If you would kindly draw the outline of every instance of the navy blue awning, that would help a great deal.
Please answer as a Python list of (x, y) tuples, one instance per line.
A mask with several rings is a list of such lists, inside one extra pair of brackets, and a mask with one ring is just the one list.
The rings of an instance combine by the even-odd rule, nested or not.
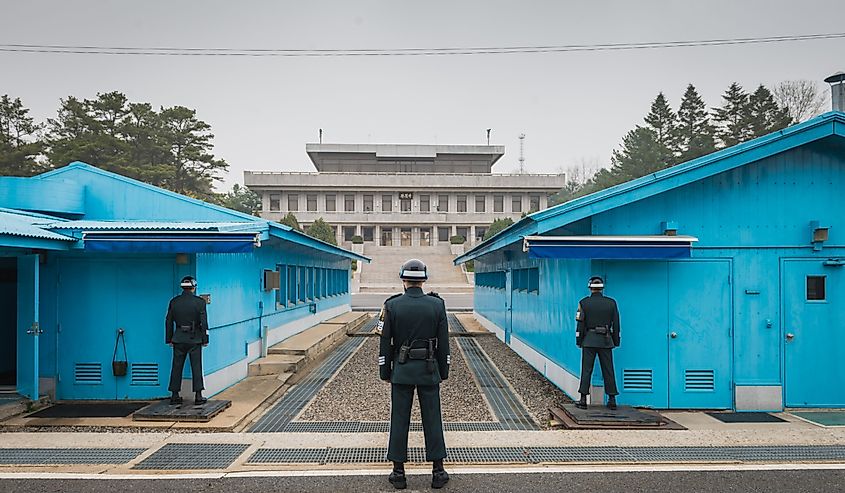
[(691, 245), (699, 239), (689, 236), (569, 236), (557, 237), (529, 236), (524, 238), (523, 250), (528, 252), (530, 258), (567, 258), (590, 259), (666, 259), (689, 258), (691, 254)]
[(130, 253), (245, 253), (252, 252), (254, 247), (261, 245), (257, 233), (196, 232), (192, 233), (178, 232), (145, 232), (141, 233), (116, 232), (112, 233), (86, 233), (83, 237), (85, 250), (95, 252)]

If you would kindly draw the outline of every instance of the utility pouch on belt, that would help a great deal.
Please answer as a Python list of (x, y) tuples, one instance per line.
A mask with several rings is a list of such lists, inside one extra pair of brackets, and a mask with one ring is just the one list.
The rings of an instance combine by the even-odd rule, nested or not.
[(404, 344), (400, 347), (398, 354), (395, 361), (399, 364), (404, 364), (408, 361), (410, 349), (410, 345)]
[(195, 331), (195, 327), (196, 323), (192, 321), (191, 325), (180, 325), (178, 326), (178, 330), (185, 333), (193, 334)]
[(592, 329), (596, 334), (601, 335), (607, 335), (611, 332), (609, 327), (605, 326), (598, 326)]

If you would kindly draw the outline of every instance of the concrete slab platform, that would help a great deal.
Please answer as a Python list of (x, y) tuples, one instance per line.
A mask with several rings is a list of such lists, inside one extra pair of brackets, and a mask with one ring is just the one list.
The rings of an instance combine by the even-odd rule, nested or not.
[(216, 395), (217, 399), (230, 401), (231, 405), (215, 416), (208, 422), (180, 422), (173, 426), (178, 429), (214, 430), (224, 430), (231, 431), (255, 413), (261, 406), (270, 401), (279, 393), (283, 392), (292, 373), (286, 373), (279, 375), (248, 377), (237, 384)]
[(327, 324), (338, 324), (342, 325), (353, 324), (360, 321), (365, 318), (365, 314), (358, 312), (354, 312), (350, 311), (328, 320), (327, 320), (322, 323)]
[(255, 376), (278, 375), (286, 373), (294, 373), (306, 365), (306, 359), (304, 355), (274, 354), (269, 354), (267, 357), (259, 359), (249, 364), (248, 376)]
[(225, 400), (208, 400), (206, 403), (199, 405), (187, 401), (180, 405), (171, 405), (167, 399), (149, 405), (135, 412), (132, 416), (134, 421), (181, 421), (208, 422), (215, 416), (231, 405), (231, 401)]
[(653, 411), (636, 409), (626, 406), (621, 406), (616, 410), (610, 410), (605, 407), (591, 406), (586, 409), (577, 408), (574, 404), (566, 404), (549, 409), (553, 418), (563, 427), (569, 429), (672, 429), (676, 430), (685, 428)]

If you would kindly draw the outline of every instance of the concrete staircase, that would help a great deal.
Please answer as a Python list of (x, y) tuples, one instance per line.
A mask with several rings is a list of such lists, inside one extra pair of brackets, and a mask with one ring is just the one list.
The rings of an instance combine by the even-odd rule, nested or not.
[(314, 326), (279, 343), (269, 348), (267, 356), (249, 364), (249, 376), (292, 375), (300, 371), (311, 363), (319, 359), (345, 337), (348, 330), (354, 330), (368, 319), (367, 313), (349, 312)]
[(421, 260), (426, 264), (429, 274), (429, 279), (426, 284), (426, 289), (444, 292), (454, 292), (471, 291), (472, 287), (467, 281), (466, 277), (461, 268), (452, 264), (454, 256), (450, 251), (448, 244), (433, 246), (420, 247), (394, 246), (378, 246), (366, 245), (364, 254), (372, 258), (372, 262), (364, 267), (360, 277), (360, 292), (394, 292), (401, 291), (402, 285), (398, 277), (401, 265), (410, 258), (416, 258)]

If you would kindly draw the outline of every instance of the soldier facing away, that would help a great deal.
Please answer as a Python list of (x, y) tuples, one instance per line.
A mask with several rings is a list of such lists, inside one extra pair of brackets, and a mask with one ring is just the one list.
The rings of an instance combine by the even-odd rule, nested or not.
[(607, 406), (612, 410), (616, 409), (616, 396), (618, 392), (615, 379), (612, 354), (612, 349), (620, 345), (620, 320), (618, 308), (615, 300), (603, 295), (604, 283), (601, 277), (595, 276), (590, 278), (588, 286), (592, 295), (582, 299), (579, 303), (576, 315), (577, 324), (576, 333), (576, 345), (582, 349), (582, 359), (580, 383), (579, 389), (580, 399), (575, 405), (583, 410), (587, 408), (586, 396), (590, 394), (590, 385), (595, 358), (598, 354), (605, 387), (605, 392), (608, 396)]
[(405, 292), (391, 297), (386, 301), (381, 314), (379, 324), (381, 329), (379, 359), (380, 379), (391, 382), (391, 414), (389, 443), (387, 459), (393, 462), (393, 469), (388, 479), (397, 490), (407, 488), (404, 464), (407, 460), (407, 446), (413, 397), (415, 388), (419, 399), (426, 449), (426, 461), (433, 461), (432, 488), (441, 488), (448, 482), (449, 477), (443, 466), (446, 450), (442, 424), (440, 396), (440, 382), (448, 378), (450, 363), (447, 314), (444, 301), (434, 293), (424, 294), (422, 284), (428, 278), (425, 264), (419, 260), (412, 259), (405, 262), (400, 269), (400, 277), (403, 281)]
[(182, 294), (171, 299), (166, 316), (165, 327), (166, 343), (173, 347), (173, 356), (169, 387), (171, 393), (170, 404), (177, 405), (182, 403), (182, 399), (179, 393), (181, 388), (182, 374), (186, 357), (190, 357), (193, 389), (195, 393), (195, 404), (200, 405), (208, 401), (201, 393), (204, 388), (201, 351), (203, 346), (207, 346), (209, 341), (206, 301), (202, 298), (195, 295), (197, 283), (193, 277), (187, 276), (181, 280), (180, 285), (183, 290)]

